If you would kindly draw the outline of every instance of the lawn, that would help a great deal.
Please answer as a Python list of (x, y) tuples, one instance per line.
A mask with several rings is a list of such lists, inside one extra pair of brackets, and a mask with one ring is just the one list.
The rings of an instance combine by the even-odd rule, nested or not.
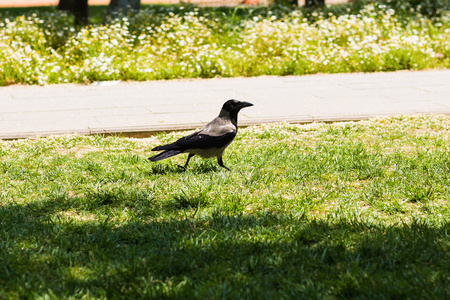
[(272, 75), (298, 75), (320, 73), (391, 71), (409, 69), (450, 68), (450, 23), (449, 2), (437, 0), (422, 1), (418, 7), (416, 1), (384, 0), (376, 3), (361, 1), (346, 5), (336, 5), (314, 11), (288, 8), (284, 6), (220, 8), (201, 8), (189, 5), (165, 6), (145, 6), (138, 14), (118, 18), (102, 24), (104, 7), (91, 7), (91, 27), (74, 28), (72, 16), (49, 8), (40, 8), (29, 10), (0, 10), (0, 85), (21, 84), (85, 83), (107, 80), (144, 80)]
[(187, 170), (177, 168), (187, 157), (181, 156), (155, 163), (147, 161), (153, 146), (174, 140), (187, 132), (166, 133), (145, 139), (72, 135), (0, 142), (0, 298), (84, 299), (97, 298), (125, 299), (142, 298), (329, 299), (346, 298), (373, 299), (450, 299), (450, 207), (450, 117), (417, 115), (373, 119), (369, 121), (303, 125), (273, 124), (242, 128), (224, 156), (224, 162), (232, 171), (221, 169), (215, 161), (193, 158)]

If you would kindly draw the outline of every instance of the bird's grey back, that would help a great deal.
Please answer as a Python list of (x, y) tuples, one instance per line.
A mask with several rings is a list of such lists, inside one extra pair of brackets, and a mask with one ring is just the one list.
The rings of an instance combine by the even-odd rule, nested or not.
[(237, 126), (233, 124), (230, 120), (230, 119), (219, 117), (217, 117), (203, 127), (198, 133), (205, 134), (212, 136), (219, 136), (232, 132), (237, 132)]

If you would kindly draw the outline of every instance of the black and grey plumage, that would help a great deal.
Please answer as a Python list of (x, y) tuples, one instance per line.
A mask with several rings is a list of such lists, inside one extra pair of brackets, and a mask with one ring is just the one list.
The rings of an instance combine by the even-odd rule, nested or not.
[(183, 153), (189, 153), (187, 160), (183, 168), (187, 168), (189, 161), (195, 154), (205, 158), (217, 157), (218, 165), (228, 170), (230, 169), (223, 164), (222, 156), (225, 149), (233, 140), (237, 133), (237, 129), (238, 114), (241, 109), (247, 107), (254, 105), (250, 103), (232, 99), (225, 102), (218, 116), (199, 130), (190, 135), (181, 138), (173, 143), (156, 147), (151, 151), (164, 151), (154, 156), (148, 158), (151, 161), (157, 161)]

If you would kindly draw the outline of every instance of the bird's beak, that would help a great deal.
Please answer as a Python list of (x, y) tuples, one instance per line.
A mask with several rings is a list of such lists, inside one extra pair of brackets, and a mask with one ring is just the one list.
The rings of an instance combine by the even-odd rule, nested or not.
[(241, 102), (241, 106), (240, 104), (241, 108), (243, 108), (253, 106), (253, 104), (249, 102)]

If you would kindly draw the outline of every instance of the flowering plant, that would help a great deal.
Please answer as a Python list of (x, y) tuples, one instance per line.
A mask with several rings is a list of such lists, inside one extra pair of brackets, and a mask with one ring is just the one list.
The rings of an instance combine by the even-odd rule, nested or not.
[(364, 72), (430, 68), (450, 66), (450, 15), (447, 11), (434, 18), (424, 17), (419, 10), (412, 11), (408, 18), (400, 17), (391, 6), (373, 3), (364, 6), (356, 13), (314, 12), (308, 15), (300, 9), (281, 13), (268, 8), (260, 14), (253, 12), (246, 17), (239, 18), (232, 14), (208, 13), (197, 8), (169, 10), (164, 14), (156, 14), (150, 9), (145, 9), (134, 16), (127, 16), (112, 21), (106, 25), (92, 25), (78, 30), (68, 25), (70, 20), (66, 14), (58, 12), (0, 19), (0, 85), (15, 84), (41, 84), (111, 80), (151, 80), (156, 79), (274, 75), (297, 75), (321, 72), (326, 73), (363, 71)]

